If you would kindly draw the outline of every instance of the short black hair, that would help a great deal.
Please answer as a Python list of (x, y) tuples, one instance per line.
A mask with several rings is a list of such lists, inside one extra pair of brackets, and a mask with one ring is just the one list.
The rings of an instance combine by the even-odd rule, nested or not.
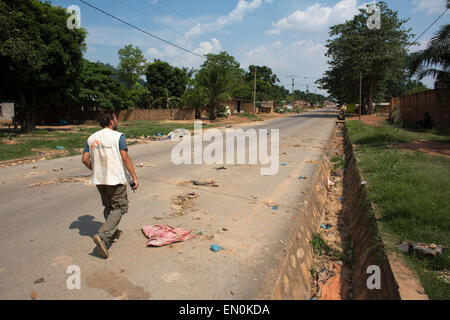
[(97, 120), (99, 124), (102, 128), (105, 128), (109, 126), (111, 120), (114, 120), (115, 115), (114, 112), (110, 111), (103, 111), (105, 112), (101, 112), (97, 119)]

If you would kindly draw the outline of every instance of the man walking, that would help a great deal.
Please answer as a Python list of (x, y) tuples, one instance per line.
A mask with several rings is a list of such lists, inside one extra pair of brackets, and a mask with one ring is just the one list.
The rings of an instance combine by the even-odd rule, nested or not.
[(98, 122), (103, 129), (92, 134), (87, 140), (82, 157), (82, 161), (86, 167), (92, 170), (91, 179), (91, 184), (95, 184), (100, 193), (104, 211), (105, 222), (100, 228), (97, 234), (92, 237), (100, 253), (104, 258), (108, 258), (109, 254), (107, 248), (117, 236), (121, 232), (117, 229), (122, 217), (128, 210), (128, 203), (126, 186), (129, 180), (129, 173), (132, 179), (131, 187), (135, 191), (139, 186), (133, 164), (128, 154), (128, 150), (125, 139), (125, 135), (117, 131), (118, 123), (116, 115), (112, 112), (104, 112), (99, 115)]

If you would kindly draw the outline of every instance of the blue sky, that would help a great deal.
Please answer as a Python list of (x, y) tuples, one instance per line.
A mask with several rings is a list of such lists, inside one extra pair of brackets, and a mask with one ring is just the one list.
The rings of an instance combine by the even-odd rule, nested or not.
[[(289, 84), (288, 75), (296, 75), (296, 89), (305, 90), (307, 83), (313, 93), (315, 88), (314, 83), (327, 68), (325, 53), (329, 26), (351, 19), (358, 12), (357, 8), (370, 1), (352, 0), (86, 0), (92, 4), (124, 20), (160, 37), (201, 54), (226, 51), (235, 57), (244, 69), (251, 64), (268, 65), (279, 76), (282, 85)], [(100, 61), (114, 65), (118, 63), (117, 50), (130, 43), (139, 47), (149, 61), (158, 58), (175, 65), (198, 68), (203, 59), (169, 46), (96, 11), (77, 0), (53, 0), (52, 4), (66, 7), (77, 4), (81, 10), (81, 25), (88, 30), (86, 58), (92, 61)], [(411, 18), (406, 27), (411, 27), (414, 34), (419, 35), (445, 10), (446, 0), (387, 0), (388, 5), (399, 13), (400, 18)], [(420, 40), (421, 44), (418, 48), (423, 48), (440, 25), (449, 23), (450, 15), (448, 11)], [(425, 83), (432, 88), (433, 81), (428, 78)]]

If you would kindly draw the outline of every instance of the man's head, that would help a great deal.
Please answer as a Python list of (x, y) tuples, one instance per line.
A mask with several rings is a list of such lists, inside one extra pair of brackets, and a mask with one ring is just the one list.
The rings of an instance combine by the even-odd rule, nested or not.
[(117, 130), (118, 126), (118, 121), (116, 115), (111, 111), (105, 111), (107, 112), (103, 112), (99, 115), (98, 120), (99, 123), (102, 128), (109, 128), (113, 130)]

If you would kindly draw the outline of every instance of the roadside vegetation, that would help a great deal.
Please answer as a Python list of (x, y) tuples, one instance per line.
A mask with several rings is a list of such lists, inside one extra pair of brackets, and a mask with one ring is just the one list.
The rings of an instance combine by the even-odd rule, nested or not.
[[(449, 212), (450, 186), (450, 161), (448, 157), (433, 155), (417, 151), (408, 151), (397, 148), (397, 143), (408, 143), (421, 139), (425, 140), (450, 142), (450, 135), (439, 135), (431, 131), (427, 132), (417, 132), (409, 130), (396, 128), (387, 124), (377, 127), (368, 126), (358, 121), (348, 121), (346, 127), (351, 143), (357, 146), (355, 152), (359, 160), (358, 164), (368, 185), (369, 200), (376, 205), (375, 209), (383, 230), (393, 242), (398, 243), (404, 240), (417, 241), (429, 244), (450, 246), (450, 216)], [(448, 275), (450, 271), (450, 256), (447, 250), (442, 257), (430, 258), (425, 258), (413, 255), (406, 255), (407, 263), (415, 269), (430, 299), (450, 299), (450, 285), (448, 281)], [(443, 280), (447, 274), (447, 281)]]
[[(3, 133), (0, 137), (0, 161), (35, 156), (50, 150), (56, 150), (56, 146), (63, 146), (65, 150), (69, 152), (65, 155), (73, 155), (79, 153), (84, 146), (86, 140), (91, 134), (100, 129), (98, 126), (79, 126), (64, 130), (56, 129), (40, 129), (32, 131), (30, 134), (19, 134), (13, 133), (9, 134)], [(142, 136), (154, 136), (158, 134), (165, 135), (178, 128), (182, 127), (188, 130), (193, 130), (194, 126), (193, 122), (180, 124), (178, 123), (167, 123), (148, 121), (134, 121), (132, 122), (124, 122), (119, 125), (119, 131), (124, 133), (127, 138), (138, 138)], [(213, 125), (204, 125), (205, 129)]]

